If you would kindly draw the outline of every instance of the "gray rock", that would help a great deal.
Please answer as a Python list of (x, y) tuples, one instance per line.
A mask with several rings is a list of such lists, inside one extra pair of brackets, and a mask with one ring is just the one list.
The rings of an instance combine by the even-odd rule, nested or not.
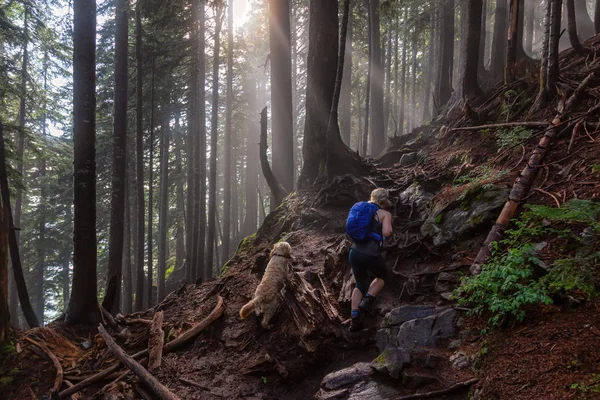
[(445, 358), (441, 356), (433, 354), (428, 354), (427, 358), (424, 364), (424, 367), (430, 369), (434, 370), (438, 369), (440, 365), (444, 362)]
[(448, 309), (436, 316), (435, 322), (430, 335), (429, 342), (429, 346), (433, 347), (437, 347), (437, 340), (442, 339), (449, 338), (455, 335), (456, 333), (455, 323), (458, 315), (457, 311), (453, 309)]
[(408, 305), (400, 307), (394, 309), (385, 315), (384, 321), (382, 323), (382, 327), (398, 326), (407, 321), (415, 319), (428, 317), (436, 314), (438, 311), (435, 306), (429, 305)]
[(465, 353), (461, 351), (458, 351), (452, 355), (449, 360), (452, 364), (453, 368), (458, 369), (463, 369), (468, 368), (471, 364), (471, 360), (469, 356)]
[(425, 190), (422, 185), (417, 182), (415, 182), (406, 189), (400, 193), (399, 198), (402, 204), (410, 206), (414, 204), (415, 210), (420, 219), (424, 220), (428, 217), (429, 213), (429, 204), (432, 199), (434, 195), (426, 191)]
[(414, 370), (405, 370), (403, 373), (403, 384), (405, 388), (412, 389), (417, 389), (437, 381), (437, 377), (433, 374), (422, 371)]
[(491, 224), (497, 216), (497, 211), (502, 208), (508, 196), (509, 190), (498, 186), (484, 187), (466, 194), (463, 198), (435, 210), (430, 215), (421, 228), (422, 235), (431, 238), (435, 246), (445, 246), (454, 243), (463, 237), (483, 227)]
[(453, 293), (451, 292), (443, 292), (445, 293), (440, 293), (440, 295), (444, 300), (448, 301), (452, 301), (453, 299)]
[(415, 164), (418, 160), (418, 156), (417, 152), (413, 152), (409, 153), (403, 154), (400, 160), (399, 165), (402, 167), (409, 166)]
[(460, 339), (456, 339), (458, 340), (454, 340), (449, 343), (448, 348), (450, 350), (458, 350), (462, 345), (462, 343)]
[(399, 347), (403, 348), (410, 351), (417, 347), (429, 346), (431, 333), (435, 322), (435, 316), (431, 316), (426, 318), (421, 318), (408, 321), (403, 324), (398, 331), (396, 338)]
[(395, 379), (399, 378), (403, 369), (411, 363), (411, 355), (405, 350), (397, 348), (398, 349), (388, 349), (382, 352), (376, 359), (371, 362), (371, 366), (380, 373), (385, 374)]
[(337, 371), (331, 373), (324, 377), (321, 383), (322, 387), (329, 390), (339, 389), (340, 388), (364, 380), (373, 373), (373, 371), (369, 363), (357, 363), (350, 367)]
[(392, 399), (397, 397), (399, 393), (396, 389), (381, 383), (370, 381), (371, 382), (362, 383), (355, 386), (352, 390), (352, 392), (348, 398), (348, 400), (383, 400)]

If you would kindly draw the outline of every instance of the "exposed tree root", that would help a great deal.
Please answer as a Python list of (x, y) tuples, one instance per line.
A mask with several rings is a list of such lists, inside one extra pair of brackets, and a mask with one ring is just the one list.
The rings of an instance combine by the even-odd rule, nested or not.
[(25, 337), (25, 341), (26, 340), (43, 351), (46, 355), (52, 362), (56, 370), (56, 376), (53, 388), (52, 393), (57, 393), (60, 389), (63, 379), (63, 370), (59, 360), (45, 345), (38, 342), (34, 340), (29, 337)]
[(458, 383), (448, 388), (440, 390), (422, 393), (419, 393), (398, 397), (393, 400), (409, 400), (430, 398), (447, 394), (451, 393), (455, 391), (469, 387), (478, 382), (479, 381), (478, 377), (470, 380), (463, 382)]

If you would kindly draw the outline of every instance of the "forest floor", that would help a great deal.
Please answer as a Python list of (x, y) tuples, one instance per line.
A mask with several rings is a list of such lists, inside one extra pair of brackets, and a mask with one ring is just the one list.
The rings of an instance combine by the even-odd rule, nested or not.
[[(371, 161), (372, 173), (365, 177), (343, 176), (318, 189), (292, 194), (279, 208), (268, 216), (257, 234), (244, 240), (217, 280), (199, 285), (184, 285), (151, 310), (127, 316), (109, 331), (130, 354), (148, 347), (148, 323), (156, 311), (164, 311), (165, 343), (176, 339), (209, 314), (221, 295), (225, 308), (223, 316), (212, 323), (185, 348), (164, 355), (162, 365), (153, 374), (181, 399), (310, 399), (319, 391), (324, 375), (361, 362), (369, 362), (377, 357), (376, 331), (387, 312), (406, 304), (454, 305), (454, 301), (442, 298), (434, 288), (440, 272), (466, 273), (492, 223), (483, 224), (451, 244), (438, 246), (420, 233), (424, 221), (417, 206), (397, 201), (394, 210), (394, 237), (385, 245), (385, 255), (391, 277), (366, 324), (370, 327), (357, 336), (348, 336), (349, 300), (353, 282), (347, 258), (349, 245), (343, 232), (348, 209), (355, 201), (364, 200), (374, 186), (387, 187), (397, 197), (415, 182), (429, 189), (436, 205), (451, 203), (476, 185), (492, 184), (509, 189), (526, 163), (546, 127), (531, 128), (528, 137), (519, 138), (519, 131), (489, 127), (467, 132), (464, 127), (497, 123), (527, 121), (550, 122), (556, 113), (556, 103), (527, 116), (536, 94), (535, 73), (524, 72), (529, 78), (491, 90), (484, 104), (449, 118), (442, 118), (394, 140), (385, 155)], [(600, 399), (600, 299), (580, 303), (529, 308), (524, 322), (513, 322), (486, 335), (479, 334), (486, 324), (485, 318), (467, 318), (464, 329), (472, 333), (459, 349), (477, 360), (468, 369), (455, 369), (449, 361), (438, 365), (437, 380), (419, 391), (440, 390), (472, 378), (480, 378), (474, 386), (437, 399), (567, 399)], [(9, 399), (37, 399), (49, 394), (56, 375), (51, 363), (31, 340), (44, 344), (60, 360), (66, 380), (72, 385), (117, 362), (95, 330), (67, 328), (59, 320), (44, 328), (15, 332), (16, 341), (1, 348), (0, 391)], [(597, 107), (600, 97), (600, 79), (595, 78), (575, 105), (548, 156), (527, 203), (558, 206), (574, 198), (598, 201), (600, 197), (600, 138)], [(293, 250), (293, 281), (288, 285), (270, 330), (263, 330), (254, 315), (241, 322), (238, 310), (250, 299), (266, 267), (271, 246), (282, 239), (290, 243)], [(146, 392), (134, 375), (113, 375), (90, 386), (74, 398), (145, 398)], [(561, 96), (566, 97), (599, 63), (592, 52), (585, 58), (568, 51), (562, 54)], [(416, 392), (387, 376), (374, 377), (403, 395)], [(499, 151), (498, 137), (507, 137), (511, 144)], [(440, 346), (439, 353), (446, 358), (453, 353)], [(596, 265), (595, 278), (600, 278), (600, 267)], [(600, 45), (600, 37), (588, 44)]]

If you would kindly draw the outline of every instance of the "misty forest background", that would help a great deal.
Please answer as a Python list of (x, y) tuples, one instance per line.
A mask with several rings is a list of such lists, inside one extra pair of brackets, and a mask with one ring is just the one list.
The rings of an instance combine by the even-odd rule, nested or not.
[[(136, 0), (74, 0), (1, 0), (0, 7), (0, 118), (4, 124), (14, 220), (28, 295), (38, 323), (48, 323), (63, 313), (69, 303), (71, 290), (95, 290), (107, 310), (127, 313), (153, 306), (182, 283), (216, 278), (243, 238), (254, 233), (269, 212), (277, 207), (280, 198), (272, 194), (262, 172), (259, 156), (260, 110), (269, 107), (268, 158), (284, 194), (294, 190), (314, 145), (303, 140), (312, 134), (310, 121), (306, 121), (307, 107), (317, 107), (307, 96), (307, 71), (309, 63), (309, 23), (327, 23), (311, 13), (334, 5), (342, 16), (344, 2), (297, 0)], [(390, 137), (402, 135), (435, 118), (457, 98), (487, 90), (507, 77), (506, 60), (514, 49), (515, 61), (535, 66), (548, 50), (551, 20), (557, 14), (567, 28), (567, 4), (573, 7), (579, 40), (585, 40), (600, 30), (599, 1), (515, 0), (357, 0), (350, 3), (339, 111), (340, 136), (345, 144), (362, 156), (379, 156)], [(95, 110), (95, 147), (74, 142), (74, 62), (95, 56), (92, 52), (77, 53), (74, 44), (93, 37), (90, 7), (97, 9)], [(81, 223), (93, 223), (84, 235), (74, 234), (74, 178), (74, 152), (95, 150), (95, 198), (87, 185), (87, 206), (95, 201), (94, 219), (84, 217)], [(13, 327), (27, 327), (19, 303), (15, 279), (10, 271), (9, 307)], [(80, 240), (93, 250), (85, 255), (86, 271), (73, 283), (74, 240)], [(468, 29), (476, 29), (472, 21), (480, 21), (476, 59), (469, 61)], [(566, 49), (577, 41), (566, 33), (560, 36), (559, 49)], [(74, 7), (84, 7), (88, 20), (74, 21)], [(321, 119), (328, 120), (330, 103), (320, 104)], [(481, 10), (480, 19), (469, 20), (469, 10)], [(90, 70), (75, 78), (89, 84)], [(469, 82), (463, 82), (464, 70), (472, 66)]]

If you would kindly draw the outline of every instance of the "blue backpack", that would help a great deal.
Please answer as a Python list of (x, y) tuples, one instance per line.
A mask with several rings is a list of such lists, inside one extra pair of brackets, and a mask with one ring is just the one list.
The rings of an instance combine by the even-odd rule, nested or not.
[(364, 242), (370, 239), (373, 239), (377, 241), (382, 241), (382, 237), (378, 234), (371, 231), (371, 222), (380, 207), (374, 203), (366, 202), (358, 202), (352, 206), (347, 219), (346, 226), (346, 233), (354, 242)]

